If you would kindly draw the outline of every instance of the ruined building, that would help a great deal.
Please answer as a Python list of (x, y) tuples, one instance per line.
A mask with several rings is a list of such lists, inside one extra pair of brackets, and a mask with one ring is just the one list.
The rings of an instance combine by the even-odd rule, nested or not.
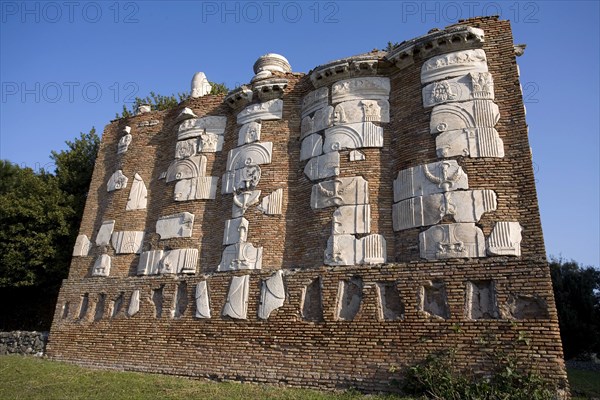
[(164, 112), (141, 107), (135, 116), (114, 120), (104, 131), (68, 279), (62, 284), (48, 346), (49, 357), (88, 365), (191, 376), (329, 388), (350, 386), (368, 390), (393, 390), (392, 380), (401, 378), (403, 369), (442, 349), (456, 349), (457, 367), (476, 372), (490, 371), (490, 348), (513, 352), (559, 386), (566, 381), (557, 317), (541, 228), (519, 75), (509, 21), (477, 17), (402, 43), (389, 52), (377, 51), (319, 65), (307, 74), (294, 72), (285, 57), (269, 53), (256, 61), (252, 81), (225, 96), (212, 95), (204, 73), (194, 75), (191, 98)]

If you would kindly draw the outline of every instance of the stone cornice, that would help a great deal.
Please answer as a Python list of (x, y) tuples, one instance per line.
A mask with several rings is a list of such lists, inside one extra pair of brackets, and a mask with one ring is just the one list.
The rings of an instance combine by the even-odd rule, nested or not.
[(353, 77), (378, 75), (381, 69), (387, 67), (387, 62), (381, 58), (381, 54), (375, 53), (371, 53), (333, 61), (324, 65), (319, 66), (310, 72), (310, 78), (315, 88), (318, 88), (339, 80)]

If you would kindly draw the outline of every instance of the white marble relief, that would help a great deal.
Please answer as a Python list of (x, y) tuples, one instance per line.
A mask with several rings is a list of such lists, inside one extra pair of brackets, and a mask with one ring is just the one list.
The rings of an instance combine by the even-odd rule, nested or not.
[(126, 206), (127, 211), (135, 210), (146, 209), (147, 205), (147, 189), (141, 177), (138, 173), (135, 173), (133, 182), (131, 188)]
[(152, 250), (150, 251), (146, 251), (141, 253), (137, 269), (137, 275), (154, 275), (159, 274), (160, 270), (160, 263), (164, 255), (164, 250)]
[(214, 153), (222, 151), (223, 146), (224, 142), (224, 135), (219, 135), (212, 133), (205, 133), (200, 135), (199, 152), (204, 153)]
[(317, 110), (326, 107), (328, 104), (328, 100), (329, 92), (327, 87), (323, 87), (308, 93), (309, 94), (303, 97), (302, 103), (301, 114), (301, 118), (303, 118)]
[(431, 58), (424, 63), (421, 70), (421, 83), (427, 83), (452, 77), (464, 75), (469, 73), (488, 72), (487, 60), (485, 52), (480, 49), (474, 49), (448, 53)]
[(106, 254), (101, 254), (96, 260), (94, 264), (92, 272), (92, 276), (109, 276), (110, 272), (111, 264), (111, 257)]
[(383, 129), (370, 122), (364, 122), (362, 123), (354, 123), (343, 125), (338, 125), (325, 130), (325, 138), (323, 148), (324, 153), (334, 152), (345, 149), (353, 149), (375, 147), (383, 147)]
[(181, 201), (214, 199), (216, 198), (218, 177), (202, 176), (194, 178), (180, 180), (175, 184), (174, 195), (174, 201)]
[(131, 317), (138, 313), (139, 312), (140, 304), (140, 290), (138, 289), (133, 291), (131, 296), (127, 312), (127, 316)]
[(91, 248), (91, 243), (87, 236), (88, 235), (78, 235), (75, 243), (72, 255), (73, 256), (75, 257), (88, 256), (90, 248)]
[(419, 196), (407, 199), (393, 205), (392, 214), (394, 231), (397, 231), (416, 227), (432, 225), (439, 223), (444, 217), (451, 216), (455, 222), (478, 222), (483, 213), (496, 210), (497, 204), (496, 196), (494, 192), (490, 190), (466, 190), (440, 193), (424, 196)]
[(324, 264), (334, 266), (368, 264), (378, 264), (385, 263), (387, 259), (386, 242), (384, 236), (377, 234), (372, 234), (359, 239), (352, 235), (333, 235), (329, 237), (326, 249), (324, 253)]
[(209, 298), (208, 293), (207, 281), (201, 281), (197, 283), (195, 293), (195, 302), (196, 306), (195, 317), (198, 318), (207, 319), (211, 318), (211, 314)]
[(347, 234), (359, 234), (370, 233), (371, 217), (371, 206), (368, 204), (362, 204), (337, 207), (333, 214), (332, 227), (332, 235)]
[(197, 98), (202, 97), (208, 94), (210, 94), (212, 87), (209, 82), (206, 76), (203, 72), (198, 72), (194, 74), (191, 83), (191, 98)]
[(455, 156), (484, 157), (491, 157), (500, 158), (504, 157), (504, 151), (503, 142), (495, 128), (484, 127), (482, 128), (472, 128), (457, 130), (446, 131), (436, 136), (436, 150), (438, 157), (443, 158)]
[(349, 152), (349, 161), (362, 161), (366, 160), (366, 155), (358, 150), (353, 150)]
[(342, 102), (356, 100), (387, 100), (390, 92), (390, 82), (389, 78), (377, 77), (363, 77), (361, 78), (356, 78), (339, 81), (332, 86), (332, 103), (335, 104)]
[(225, 221), (225, 228), (223, 238), (223, 245), (228, 245), (240, 242), (246, 242), (249, 228), (249, 223), (247, 219), (242, 217), (238, 218), (230, 219)]
[(254, 247), (251, 243), (245, 242), (240, 242), (228, 246), (223, 250), (222, 258), (217, 270), (221, 272), (224, 271), (238, 270), (253, 269), (261, 269), (262, 265), (262, 255), (263, 247)]
[(258, 311), (258, 317), (262, 319), (268, 319), (272, 311), (273, 311), (283, 306), (285, 299), (285, 289), (283, 279), (283, 272), (280, 269), (268, 278), (262, 281), (260, 299)]
[(321, 135), (317, 134), (311, 134), (303, 139), (301, 143), (300, 161), (306, 160), (320, 155), (323, 153), (323, 139)]
[(181, 159), (191, 157), (198, 153), (198, 144), (199, 138), (193, 138), (191, 139), (184, 140), (176, 142), (175, 159)]
[(273, 150), (273, 142), (255, 142), (238, 147), (230, 151), (228, 155), (227, 166), (227, 171), (231, 171), (242, 168), (249, 165), (257, 165), (270, 164)]
[(260, 211), (267, 215), (281, 215), (283, 206), (283, 188), (279, 188), (263, 198), (260, 205), (256, 208)]
[(451, 103), (439, 105), (434, 107), (431, 114), (430, 125), (430, 132), (433, 134), (438, 134), (449, 131), (460, 130), (475, 128), (493, 128), (500, 118), (499, 109), (497, 105), (490, 100), (474, 100), (460, 103)]
[(225, 131), (227, 117), (223, 116), (207, 116), (200, 118), (193, 118), (185, 120), (178, 126), (178, 135), (177, 139), (180, 140), (201, 136), (203, 134), (223, 135)]
[(185, 107), (176, 118), (175, 122), (180, 122), (189, 119), (198, 118), (198, 117), (193, 111), (191, 108)]
[(503, 222), (496, 222), (496, 223), (488, 239), (487, 246), (487, 251), (489, 255), (499, 255), (521, 256), (520, 244), (522, 239), (522, 226), (517, 222)]
[(335, 106), (333, 117), (333, 124), (338, 125), (362, 122), (376, 122), (389, 123), (389, 102), (386, 100), (355, 100), (341, 103)]
[(306, 165), (304, 169), (304, 173), (309, 179), (313, 181), (335, 176), (338, 176), (340, 172), (340, 157), (339, 152), (333, 152), (311, 158)]
[(156, 233), (159, 234), (161, 239), (165, 239), (177, 237), (192, 237), (192, 232), (194, 220), (194, 214), (187, 212), (183, 212), (177, 214), (160, 217), (156, 223)]
[(107, 184), (107, 191), (110, 192), (116, 190), (122, 189), (127, 187), (128, 178), (123, 174), (122, 170), (118, 170), (112, 174)]
[(247, 314), (249, 291), (249, 285), (250, 275), (245, 275), (243, 276), (236, 276), (232, 277), (226, 302), (223, 309), (222, 314), (224, 316), (228, 316), (237, 319), (246, 319)]
[(131, 130), (131, 127), (127, 126), (123, 129), (123, 131), (124, 135), (121, 137), (118, 143), (117, 148), (117, 154), (122, 154), (126, 152), (127, 152), (128, 148), (132, 141), (132, 135), (130, 134)]
[(222, 187), (222, 194), (226, 194), (241, 191), (247, 192), (255, 189), (259, 182), (262, 174), (260, 166), (251, 164), (235, 170), (226, 172), (223, 176)]
[(427, 108), (446, 103), (453, 102), (461, 102), (479, 99), (480, 100), (494, 100), (494, 86), (491, 74), (485, 72), (467, 74), (456, 78), (448, 79), (432, 83), (426, 86), (422, 90), (423, 106)]
[(261, 123), (256, 121), (252, 121), (243, 125), (240, 129), (238, 137), (238, 147), (248, 143), (256, 142), (260, 140), (261, 128)]
[(116, 254), (140, 254), (142, 246), (144, 237), (144, 231), (120, 231), (112, 233), (111, 242), (112, 246), (115, 250)]
[(362, 260), (360, 260), (360, 263), (365, 264), (382, 264), (387, 262), (387, 255), (386, 242), (384, 236), (379, 234), (371, 234), (360, 239), (360, 246), (362, 250)]
[(246, 210), (250, 207), (258, 203), (261, 192), (260, 190), (254, 190), (250, 191), (244, 191), (238, 194), (234, 194), (233, 199), (232, 213), (232, 217), (235, 218), (243, 216)]
[(369, 204), (369, 198), (368, 182), (358, 175), (357, 177), (338, 178), (313, 185), (311, 196), (311, 208), (316, 209), (334, 206), (350, 205), (361, 204)]
[(282, 118), (283, 102), (281, 99), (274, 99), (269, 101), (255, 104), (248, 106), (237, 115), (237, 124), (242, 125), (249, 122), (260, 120), (264, 121), (271, 120), (278, 120)]
[(485, 257), (485, 239), (482, 231), (473, 223), (453, 223), (433, 226), (419, 235), (420, 257), (429, 260), (456, 258), (470, 258)]
[(111, 236), (114, 230), (115, 220), (106, 220), (108, 221), (103, 221), (101, 226), (96, 236), (95, 242), (97, 246), (108, 246), (110, 242)]
[(167, 171), (166, 180), (167, 183), (175, 180), (187, 179), (205, 176), (206, 172), (206, 166), (207, 160), (205, 156), (201, 155), (196, 155), (189, 158), (174, 160), (170, 165)]
[(468, 178), (466, 174), (455, 160), (445, 160), (432, 163), (420, 165), (399, 171), (397, 177), (393, 182), (394, 192), (394, 201), (397, 202), (408, 198), (463, 189), (468, 189)]
[(332, 126), (333, 124), (334, 108), (331, 106), (327, 106), (317, 110), (312, 117), (308, 116), (303, 117), (301, 121), (301, 139), (309, 135), (320, 131)]
[(164, 256), (160, 262), (159, 267), (159, 273), (164, 274), (194, 274), (196, 271), (196, 267), (198, 259), (198, 249), (186, 248), (182, 249), (178, 249), (167, 251), (165, 251)]

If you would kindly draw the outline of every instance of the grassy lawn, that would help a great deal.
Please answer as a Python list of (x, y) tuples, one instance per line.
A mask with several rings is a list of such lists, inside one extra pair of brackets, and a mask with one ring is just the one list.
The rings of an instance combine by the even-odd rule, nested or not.
[(366, 396), (353, 392), (323, 392), (312, 390), (280, 388), (263, 385), (246, 384), (225, 382), (219, 383), (188, 379), (170, 376), (125, 372), (94, 370), (59, 362), (36, 358), (10, 355), (0, 357), (0, 399), (126, 399), (286, 399), (335, 400), (362, 399), (380, 399), (397, 400), (401, 397), (387, 396)]
[(573, 399), (585, 399), (600, 398), (600, 372), (576, 370), (574, 369), (569, 369), (567, 371), (573, 397)]

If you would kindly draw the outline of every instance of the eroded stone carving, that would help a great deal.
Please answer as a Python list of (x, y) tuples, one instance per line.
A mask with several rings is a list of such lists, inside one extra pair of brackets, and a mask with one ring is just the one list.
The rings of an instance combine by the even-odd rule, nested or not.
[(261, 192), (260, 190), (255, 190), (253, 191), (244, 191), (238, 194), (234, 194), (233, 198), (232, 215), (235, 218), (243, 216), (245, 212), (249, 207), (258, 203)]
[(332, 126), (333, 124), (333, 118), (334, 108), (331, 106), (327, 106), (317, 110), (312, 117), (308, 116), (304, 117), (301, 122), (301, 139), (309, 135), (320, 131)]
[(88, 235), (78, 235), (76, 239), (76, 240), (73, 251), (72, 256), (76, 257), (87, 256), (91, 247), (91, 243), (87, 236)]
[(256, 188), (262, 175), (260, 167), (257, 165), (248, 165), (238, 169), (226, 172), (223, 177), (222, 188), (222, 193), (246, 192), (251, 191)]
[(198, 151), (198, 138), (186, 139), (188, 140), (178, 141), (176, 144), (175, 158), (178, 159), (186, 158), (194, 156)]
[(485, 257), (485, 240), (482, 231), (472, 223), (454, 223), (434, 226), (419, 234), (420, 253), (420, 257), (430, 260), (454, 258), (468, 258)]
[(175, 185), (174, 194), (174, 201), (183, 201), (207, 199), (215, 199), (217, 190), (218, 177), (201, 176), (195, 178), (178, 180)]
[(146, 251), (141, 253), (137, 269), (137, 275), (154, 275), (160, 273), (160, 262), (164, 255), (164, 250), (152, 250), (150, 251)]
[(334, 104), (347, 101), (358, 100), (387, 100), (390, 92), (390, 83), (389, 78), (377, 77), (363, 77), (359, 78), (349, 79), (337, 82), (332, 87), (332, 103)]
[(420, 165), (399, 171), (397, 177), (394, 181), (394, 201), (397, 202), (408, 198), (463, 189), (468, 189), (468, 178), (466, 174), (455, 160), (445, 160), (443, 161)]
[(444, 132), (436, 137), (436, 150), (438, 157), (466, 156), (473, 157), (493, 157), (500, 158), (504, 157), (504, 153), (503, 142), (495, 128), (467, 128), (469, 129), (455, 130)]
[(334, 126), (325, 130), (325, 139), (323, 147), (323, 151), (326, 153), (347, 149), (352, 149), (374, 147), (383, 147), (383, 128), (377, 126), (370, 122), (364, 122), (362, 123), (354, 123)]
[(185, 107), (176, 118), (176, 122), (180, 122), (185, 120), (194, 118), (198, 118), (198, 116), (194, 113), (192, 109)]
[(465, 313), (467, 318), (472, 319), (494, 319), (498, 318), (498, 308), (497, 310), (495, 291), (493, 281), (489, 280), (483, 280), (481, 281), (475, 281), (467, 282), (466, 289), (466, 296)]
[(401, 299), (397, 286), (395, 282), (377, 282), (377, 291), (379, 302), (379, 320), (400, 320), (404, 319), (404, 305)]
[(185, 313), (188, 307), (189, 299), (188, 301), (188, 296), (187, 281), (182, 281), (177, 285), (177, 289), (173, 303), (173, 307), (171, 310), (171, 318), (177, 319), (182, 317)]
[(248, 220), (242, 217), (240, 218), (230, 219), (225, 222), (225, 228), (223, 238), (223, 245), (227, 245), (246, 241), (248, 232), (249, 224)]
[(333, 235), (329, 237), (325, 252), (324, 263), (327, 265), (338, 265), (377, 264), (385, 263), (387, 258), (386, 243), (385, 239), (382, 235), (376, 234), (372, 234), (359, 239), (352, 235), (342, 234), (340, 235)]
[(283, 306), (285, 299), (285, 289), (283, 279), (283, 272), (279, 269), (270, 277), (262, 281), (259, 307), (258, 312), (258, 317), (262, 319), (268, 319), (272, 311)]
[(261, 126), (261, 122), (252, 121), (243, 125), (239, 132), (238, 143), (238, 147), (248, 143), (256, 142), (260, 140)]
[(353, 150), (349, 152), (349, 161), (361, 161), (366, 160), (366, 158), (365, 154), (357, 150)]
[(97, 246), (108, 246), (114, 229), (115, 220), (106, 220), (108, 221), (103, 221), (101, 226), (96, 236), (95, 242)]
[(245, 275), (243, 276), (238, 276), (232, 277), (226, 302), (222, 314), (224, 316), (229, 316), (236, 319), (246, 319), (247, 315), (250, 275)]
[(127, 187), (128, 178), (123, 174), (122, 170), (118, 170), (112, 174), (107, 184), (107, 191), (110, 192), (116, 190), (122, 189)]
[(467, 191), (456, 191), (416, 197), (404, 200), (398, 203), (394, 204), (392, 209), (394, 230), (397, 231), (422, 226), (433, 225), (439, 223), (444, 217), (449, 216), (453, 217), (454, 222), (478, 222), (483, 213), (496, 210), (497, 204), (496, 196), (494, 192), (490, 190), (469, 190)]
[(144, 233), (143, 231), (122, 231), (118, 232), (115, 232), (112, 234), (111, 243), (115, 250), (116, 254), (139, 254), (143, 243)]
[(303, 139), (301, 144), (300, 161), (312, 158), (318, 156), (322, 154), (323, 146), (323, 140), (321, 135), (317, 134), (311, 134)]
[(318, 109), (325, 108), (328, 104), (328, 98), (329, 92), (327, 87), (323, 87), (308, 93), (303, 99), (302, 102), (301, 118), (305, 117)]
[(208, 294), (207, 281), (201, 281), (196, 285), (195, 298), (196, 307), (195, 316), (197, 318), (201, 318), (206, 319), (211, 318), (210, 303)]
[(127, 126), (122, 130), (124, 134), (121, 138), (118, 143), (117, 152), (117, 154), (121, 154), (125, 153), (128, 149), (128, 147), (131, 143), (132, 142), (131, 127)]
[(198, 249), (184, 248), (186, 249), (178, 249), (166, 251), (163, 258), (160, 263), (159, 268), (159, 272), (162, 274), (194, 274), (196, 271), (196, 267), (198, 259)]
[(191, 98), (197, 98), (202, 97), (210, 93), (212, 88), (206, 76), (203, 72), (198, 72), (194, 74), (191, 83)]
[(138, 313), (140, 305), (140, 290), (134, 290), (131, 295), (129, 304), (127, 312), (127, 316), (131, 317)]
[(421, 70), (421, 82), (423, 84), (451, 77), (464, 75), (469, 73), (488, 72), (487, 60), (485, 52), (479, 48), (472, 50), (467, 50), (450, 53), (445, 54), (431, 58), (424, 63)]
[(460, 102), (473, 100), (477, 99), (482, 100), (494, 100), (494, 89), (493, 80), (491, 74), (486, 72), (481, 72), (477, 73), (472, 73), (455, 78), (435, 82), (426, 86), (422, 89), (423, 107), (431, 107), (442, 104), (452, 102)]
[(260, 120), (264, 121), (271, 120), (278, 120), (282, 118), (283, 102), (281, 99), (274, 99), (269, 101), (255, 104), (248, 106), (237, 115), (237, 124), (242, 125), (249, 122)]
[(233, 171), (245, 167), (244, 166), (270, 164), (271, 162), (272, 152), (273, 146), (272, 142), (254, 142), (231, 150), (228, 155), (227, 166), (227, 171)]
[(389, 122), (389, 102), (386, 100), (355, 100), (341, 103), (334, 107), (333, 121), (334, 125), (338, 125), (352, 123), (373, 121), (371, 122), (381, 122), (385, 123)]
[(205, 156), (201, 155), (196, 155), (191, 157), (173, 161), (167, 170), (166, 181), (167, 183), (176, 180), (187, 179), (205, 176), (206, 172), (206, 166), (207, 160)]
[(217, 270), (220, 271), (240, 270), (249, 269), (261, 269), (262, 265), (262, 247), (254, 247), (251, 243), (245, 242), (240, 242), (228, 246), (223, 250), (222, 258)]
[(340, 171), (340, 157), (338, 152), (333, 152), (315, 157), (309, 160), (304, 169), (304, 173), (309, 179), (313, 181), (339, 175)]
[(156, 233), (159, 234), (161, 239), (166, 239), (176, 237), (191, 237), (192, 233), (194, 218), (194, 214), (187, 212), (183, 212), (177, 214), (160, 217), (157, 221), (156, 226)]
[(447, 296), (446, 287), (442, 281), (427, 282), (420, 288), (418, 297), (419, 309), (428, 316), (431, 316), (436, 318), (447, 319), (450, 315)]
[(147, 189), (140, 175), (135, 172), (134, 178), (129, 195), (128, 201), (126, 205), (126, 211), (146, 209), (147, 205)]
[(96, 260), (94, 264), (92, 272), (92, 276), (109, 276), (110, 272), (111, 264), (111, 257), (106, 254), (101, 254)]
[(206, 153), (212, 153), (219, 152), (222, 150), (224, 142), (224, 135), (219, 135), (212, 133), (205, 133), (200, 135), (199, 152)]
[(303, 320), (304, 319), (308, 321), (318, 322), (323, 320), (322, 293), (322, 286), (320, 278), (315, 278), (307, 285), (302, 289), (301, 307)]
[(518, 222), (497, 222), (494, 227), (488, 239), (488, 245), (487, 250), (489, 255), (505, 255), (520, 256), (521, 254), (520, 245), (522, 238), (521, 234), (522, 228)]
[(279, 188), (267, 196), (263, 197), (261, 204), (257, 208), (262, 212), (267, 215), (282, 215), (283, 199), (283, 188)]
[(333, 214), (332, 231), (332, 235), (347, 234), (355, 234), (370, 233), (371, 213), (371, 208), (369, 204), (363, 204), (359, 205), (351, 205), (338, 207)]
[(368, 182), (358, 175), (357, 177), (338, 178), (313, 185), (311, 196), (311, 208), (316, 209), (334, 206), (350, 205), (361, 204), (369, 204), (369, 199)]
[(360, 309), (363, 296), (363, 281), (358, 277), (350, 278), (352, 279), (340, 281), (338, 286), (337, 313), (337, 318), (340, 320), (352, 321)]
[(178, 128), (178, 140), (181, 140), (200, 136), (204, 134), (223, 135), (225, 131), (227, 117), (223, 116), (207, 116), (200, 118), (194, 118), (188, 119), (181, 123)]

